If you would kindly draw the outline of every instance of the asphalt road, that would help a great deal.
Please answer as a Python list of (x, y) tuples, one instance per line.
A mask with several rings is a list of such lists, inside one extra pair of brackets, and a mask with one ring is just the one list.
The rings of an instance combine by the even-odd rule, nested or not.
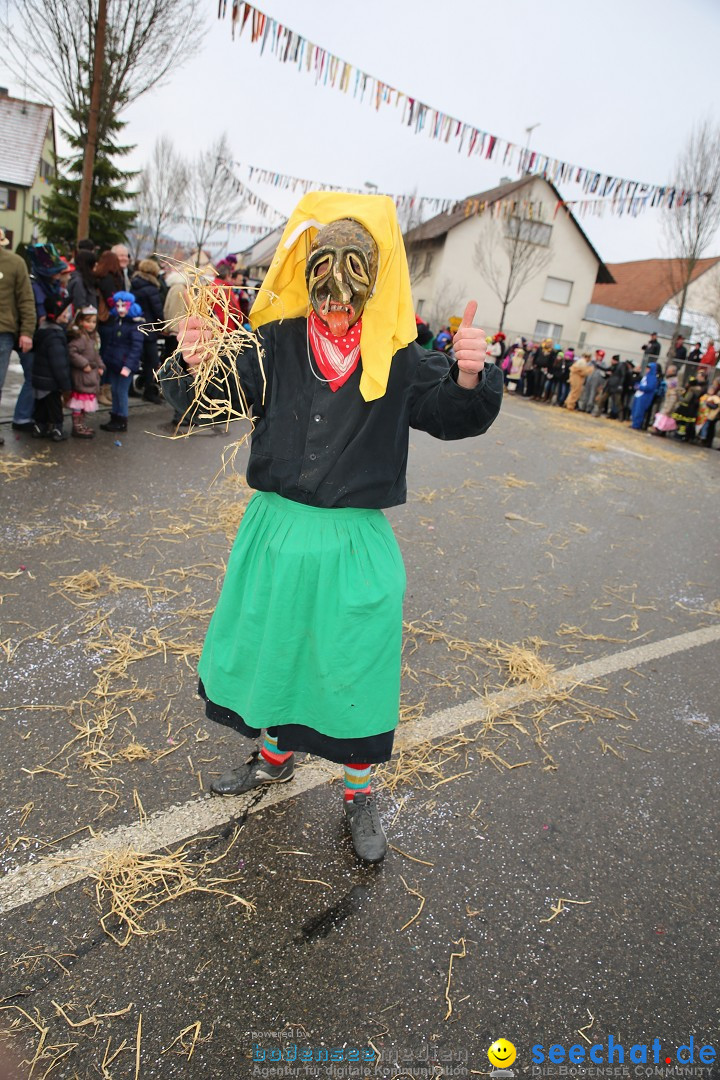
[[(12, 1076), (54, 1077), (463, 1076), (489, 1073), (488, 1044), (502, 1036), (517, 1046), (516, 1075), (532, 1073), (531, 1046), (605, 1045), (610, 1036), (627, 1048), (658, 1039), (673, 1063), (680, 1044), (720, 1046), (718, 837), (718, 644), (720, 637), (717, 524), (720, 454), (650, 439), (614, 423), (508, 398), (497, 424), (482, 439), (446, 445), (413, 433), (408, 504), (388, 513), (403, 549), (408, 575), (400, 757), (382, 773), (379, 800), (392, 847), (382, 867), (359, 866), (344, 832), (338, 771), (305, 764), (279, 798), (212, 799), (208, 780), (245, 752), (244, 740), (207, 722), (195, 693), (194, 666), (247, 490), (232, 471), (212, 481), (237, 433), (202, 433), (179, 442), (159, 437), (168, 409), (134, 402), (128, 434), (45, 446), (3, 428), (0, 702), (3, 729), (0, 909), (3, 913), (0, 1021)], [(143, 903), (170, 896), (139, 877), (153, 868), (126, 851), (112, 878), (116, 905), (133, 896), (137, 923), (109, 914), (108, 877), (98, 881), (104, 844), (150, 851), (153, 823), (164, 813), (183, 849), (182, 880), (202, 886), (143, 914)], [(271, 1048), (342, 1048), (343, 1064), (272, 1063)], [(581, 684), (559, 689), (553, 675), (589, 662)], [(165, 850), (165, 888), (172, 891), (179, 862)], [(526, 695), (510, 708), (499, 695), (510, 684)], [(609, 655), (619, 656), (610, 675), (593, 675)], [(373, 1060), (363, 1066), (347, 1059), (353, 1046)]]

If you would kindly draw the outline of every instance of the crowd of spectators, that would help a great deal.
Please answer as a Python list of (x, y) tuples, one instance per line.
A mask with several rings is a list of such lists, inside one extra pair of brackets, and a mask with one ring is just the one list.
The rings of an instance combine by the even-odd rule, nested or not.
[[(39, 438), (64, 441), (64, 410), (70, 411), (73, 437), (92, 439), (96, 434), (88, 418), (101, 407), (110, 407), (110, 417), (98, 427), (110, 433), (127, 431), (130, 396), (140, 396), (153, 404), (163, 401), (155, 374), (164, 360), (177, 350), (177, 335), (172, 332), (184, 315), (186, 280), (176, 267), (146, 257), (133, 266), (126, 246), (119, 244), (101, 253), (90, 240), (80, 241), (71, 259), (62, 258), (51, 244), (28, 245), (24, 257), (7, 251), (8, 243), (0, 228), (0, 393), (3, 386), (12, 350), (16, 348), (25, 377), (14, 407), (12, 429)], [(644, 359), (637, 364), (616, 354), (608, 358), (602, 349), (579, 355), (546, 339), (537, 344), (523, 337), (508, 346), (504, 332), (488, 339), (488, 359), (502, 368), (506, 390), (517, 397), (630, 424), (632, 429), (712, 447), (720, 408), (720, 386), (714, 342), (688, 350), (682, 336), (676, 337), (664, 371), (656, 333), (643, 347)], [(208, 270), (208, 280), (219, 292), (214, 314), (227, 330), (247, 323), (251, 301), (246, 279), (231, 253)], [(418, 316), (418, 344), (451, 353), (453, 336), (449, 326), (435, 335)], [(175, 432), (186, 420), (174, 413), (166, 428)]]
[[(142, 259), (132, 266), (128, 249), (121, 243), (101, 253), (90, 240), (80, 241), (71, 258), (62, 258), (52, 244), (27, 245), (23, 257), (8, 251), (7, 239), (0, 228), (0, 393), (4, 384), (12, 351), (16, 351), (25, 376), (14, 407), (12, 426), (15, 431), (58, 442), (65, 440), (64, 411), (70, 411), (73, 437), (92, 439), (96, 434), (88, 418), (101, 407), (110, 407), (110, 417), (98, 427), (110, 433), (127, 431), (130, 396), (155, 403), (163, 401), (155, 374), (163, 361), (177, 349), (177, 335), (171, 332), (185, 313), (186, 278), (172, 265), (164, 265), (152, 258)], [(228, 254), (207, 276), (225, 296), (216, 313), (227, 329), (245, 323), (251, 303), (244, 276), (237, 268), (237, 256)], [(174, 413), (166, 428), (173, 431), (184, 421)]]
[[(639, 363), (615, 354), (608, 358), (602, 349), (577, 355), (572, 348), (565, 349), (550, 339), (535, 343), (522, 337), (508, 346), (505, 333), (499, 332), (488, 340), (488, 358), (503, 369), (506, 391), (517, 397), (627, 424), (634, 430), (645, 431), (657, 437), (672, 437), (695, 445), (713, 446), (720, 409), (720, 373), (714, 341), (704, 347), (697, 341), (690, 352), (681, 334), (674, 339), (664, 370), (660, 359), (661, 345), (655, 333), (642, 348), (644, 359)], [(444, 327), (436, 336), (418, 316), (418, 341), (425, 347), (452, 353), (451, 327)]]

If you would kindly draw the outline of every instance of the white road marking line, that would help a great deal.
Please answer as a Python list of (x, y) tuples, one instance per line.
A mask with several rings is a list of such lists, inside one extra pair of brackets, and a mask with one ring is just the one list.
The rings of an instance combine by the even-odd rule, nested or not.
[[(82, 880), (98, 867), (107, 852), (131, 848), (143, 852), (155, 851), (186, 840), (209, 830), (226, 825), (234, 818), (242, 814), (254, 795), (225, 799), (213, 796), (196, 799), (150, 815), (144, 824), (124, 825), (77, 844), (66, 851), (44, 857), (8, 874), (0, 884), (0, 913), (6, 913)], [(558, 671), (552, 689), (539, 691), (526, 687), (509, 688), (490, 696), (487, 703), (492, 709), (514, 707), (531, 700), (541, 701), (555, 691), (591, 682), (604, 676), (720, 640), (720, 626), (710, 626), (619, 652)], [(429, 739), (435, 739), (482, 720), (486, 710), (477, 698), (439, 712), (413, 724), (410, 732), (398, 732), (398, 747), (409, 748)], [(267, 789), (264, 798), (249, 812), (253, 813), (326, 783), (338, 773), (338, 766), (316, 760), (298, 769), (293, 782)]]

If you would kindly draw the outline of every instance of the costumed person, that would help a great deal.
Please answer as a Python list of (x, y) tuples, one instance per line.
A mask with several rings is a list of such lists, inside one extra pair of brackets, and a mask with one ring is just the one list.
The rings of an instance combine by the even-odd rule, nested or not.
[(650, 434), (655, 436), (666, 437), (669, 432), (674, 432), (677, 428), (677, 424), (672, 415), (677, 404), (679, 393), (679, 382), (677, 374), (677, 366), (669, 363), (665, 379), (666, 387), (665, 394), (661, 405), (654, 418)]
[(112, 314), (106, 322), (102, 350), (102, 360), (109, 376), (112, 398), (110, 421), (100, 425), (101, 430), (112, 432), (126, 432), (128, 423), (130, 383), (133, 375), (139, 371), (143, 349), (143, 336), (138, 326), (143, 320), (143, 313), (132, 292), (118, 291), (112, 297)]
[[(446, 440), (483, 434), (498, 415), (503, 391), (501, 370), (486, 362), (485, 332), (471, 325), (477, 304), (469, 303), (454, 342), (454, 358), (417, 346), (409, 273), (395, 206), (388, 196), (308, 193), (292, 213), (250, 316), (261, 347), (237, 349), (233, 364), (255, 421), (246, 480), (254, 492), (241, 523), (199, 664), (200, 688), (208, 717), (256, 740), (267, 729), (259, 750), (210, 784), (215, 793), (230, 796), (293, 778), (295, 752), (314, 754), (345, 767), (345, 816), (357, 856), (370, 863), (382, 860), (388, 847), (371, 787), (371, 765), (390, 760), (399, 712), (404, 567), (397, 543), (382, 509), (405, 502), (409, 432), (412, 427)], [(222, 351), (222, 330), (190, 317), (180, 331), (182, 356), (202, 387), (203, 342), (213, 337)], [(160, 370), (163, 393), (176, 408), (191, 407), (202, 417), (202, 396), (194, 397), (192, 375), (185, 375), (176, 356)], [(223, 401), (234, 380), (222, 370), (210, 397)]]
[(573, 361), (569, 371), (569, 382), (570, 390), (564, 404), (565, 408), (572, 411), (576, 409), (577, 403), (583, 391), (586, 380), (593, 370), (590, 355), (589, 353), (585, 353)]
[(636, 430), (642, 430), (644, 419), (653, 402), (659, 384), (658, 373), (658, 362), (654, 359), (648, 363), (646, 370), (637, 386), (633, 398), (631, 412), (631, 427)]
[(697, 421), (696, 425), (700, 441), (707, 447), (712, 448), (715, 436), (716, 425), (720, 414), (720, 380), (715, 380), (709, 390), (700, 396), (699, 403)]
[(97, 332), (97, 310), (90, 305), (78, 311), (68, 331), (68, 346), (71, 369), (72, 393), (67, 403), (72, 419), (72, 436), (88, 440), (95, 436), (94, 430), (85, 423), (86, 414), (98, 411), (97, 395), (100, 387), (100, 378), (104, 370), (99, 353), (99, 336)]
[(677, 437), (687, 442), (693, 442), (695, 437), (695, 429), (699, 408), (700, 398), (705, 394), (706, 388), (705, 381), (696, 375), (689, 379), (683, 394), (672, 415), (677, 424)]

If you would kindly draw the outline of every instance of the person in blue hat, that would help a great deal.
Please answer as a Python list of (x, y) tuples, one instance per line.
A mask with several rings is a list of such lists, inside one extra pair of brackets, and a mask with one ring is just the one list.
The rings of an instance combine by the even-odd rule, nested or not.
[(143, 313), (132, 292), (119, 291), (113, 294), (113, 310), (106, 323), (106, 333), (102, 357), (108, 373), (112, 392), (112, 408), (109, 421), (99, 426), (102, 430), (110, 432), (127, 432), (129, 405), (129, 389), (132, 376), (139, 371), (143, 348), (143, 337), (138, 325), (143, 321)]

